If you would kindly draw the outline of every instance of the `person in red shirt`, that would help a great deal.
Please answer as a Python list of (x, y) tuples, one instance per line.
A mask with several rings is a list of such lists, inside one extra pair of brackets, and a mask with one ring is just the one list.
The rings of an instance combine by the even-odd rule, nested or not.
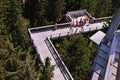
[(76, 26), (78, 26), (78, 20), (76, 20)]

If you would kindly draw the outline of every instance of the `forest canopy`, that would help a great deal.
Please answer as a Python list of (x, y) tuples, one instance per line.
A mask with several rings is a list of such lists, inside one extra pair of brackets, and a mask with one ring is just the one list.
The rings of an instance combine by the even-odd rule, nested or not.
[(66, 38), (60, 39), (56, 41), (53, 40), (54, 44), (55, 44), (56, 48), (62, 59), (65, 63), (68, 69), (72, 75), (75, 80), (90, 80), (92, 75), (91, 76), (92, 72), (92, 69), (93, 61), (95, 57), (97, 52), (96, 51), (96, 46), (91, 42), (89, 40), (88, 36), (78, 35), (74, 35), (74, 36)]
[[(46, 63), (46, 67), (42, 67), (39, 59), (39, 55), (37, 55), (32, 43), (31, 43), (27, 29), (30, 27), (34, 27), (39, 26), (57, 23), (65, 22), (65, 19), (64, 14), (69, 11), (77, 10), (82, 9), (87, 9), (89, 13), (96, 17), (101, 17), (114, 15), (117, 10), (118, 9), (120, 4), (120, 0), (73, 0), (0, 0), (0, 80), (42, 80), (40, 79), (46, 80), (46, 79), (50, 80), (53, 74), (52, 72), (53, 70), (53, 66), (47, 64), (50, 64), (50, 59), (46, 59)], [(70, 41), (67, 41), (66, 46), (70, 44), (81, 44), (79, 43), (75, 43), (74, 41), (68, 42)], [(82, 45), (86, 47), (86, 46), (88, 43), (88, 41), (84, 42), (80, 39), (81, 41), (79, 42), (83, 43)], [(78, 36), (74, 36), (75, 39), (80, 37), (80, 38), (84, 39), (85, 38)], [(80, 46), (76, 45), (75, 47), (77, 48)], [(82, 54), (85, 53), (83, 50)], [(73, 51), (71, 52), (74, 52), (74, 48)], [(85, 50), (88, 51), (89, 53), (89, 50)], [(47, 75), (50, 74), (52, 75)]]

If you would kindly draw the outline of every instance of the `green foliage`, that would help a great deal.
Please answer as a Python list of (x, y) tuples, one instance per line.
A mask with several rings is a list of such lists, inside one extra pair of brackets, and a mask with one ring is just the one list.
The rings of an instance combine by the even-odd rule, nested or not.
[[(50, 61), (47, 57), (45, 67), (43, 68), (39, 59), (39, 55), (37, 55), (30, 42), (27, 29), (30, 25), (32, 27), (36, 26), (40, 26), (43, 25), (52, 24), (56, 22), (61, 22), (64, 17), (64, 13), (68, 11), (81, 9), (85, 9), (86, 8), (90, 13), (96, 17), (104, 16), (113, 15), (118, 8), (119, 8), (120, 2), (119, 0), (92, 0), (94, 1), (86, 0), (1, 0), (0, 3), (0, 80), (41, 80), (41, 78), (45, 80), (51, 80), (49, 79), (53, 76), (53, 72), (54, 66), (50, 66)], [(92, 60), (94, 56), (95, 48), (91, 42), (88, 42), (88, 39), (87, 39), (82, 36), (76, 36), (72, 37), (68, 38), (70, 39), (65, 38), (58, 42), (56, 42), (56, 46), (61, 56), (72, 73), (72, 74), (76, 80), (86, 79), (85, 80), (91, 78), (87, 75), (91, 74), (91, 70)]]
[(115, 14), (115, 13), (118, 9), (120, 6), (120, 0), (112, 0), (112, 6), (113, 4), (112, 8), (113, 12), (111, 13)]
[(93, 43), (87, 41), (89, 40), (81, 35), (75, 35), (77, 36), (73, 36), (68, 39), (68, 38), (61, 39), (61, 41), (56, 43), (55, 44), (56, 47), (60, 55), (67, 66), (68, 68), (75, 80), (90, 80), (91, 76), (90, 76), (91, 74), (92, 69), (91, 71), (91, 69), (93, 61), (94, 56), (95, 58), (96, 49), (94, 45), (93, 44)]
[(35, 16), (36, 15), (34, 20), (35, 20), (34, 26), (35, 25), (36, 26), (40, 26), (42, 23), (43, 25), (47, 24), (47, 20), (46, 15), (47, 17), (46, 12), (47, 14), (46, 10), (48, 5), (48, 1), (46, 0), (36, 0), (36, 5), (35, 10), (36, 8), (35, 12)]
[[(7, 35), (10, 35), (11, 36), (10, 41), (14, 42), (14, 46), (20, 45), (24, 45), (24, 43), (28, 43), (25, 41), (28, 41), (28, 37), (24, 37), (27, 36), (27, 30), (29, 23), (29, 21), (25, 20), (22, 16), (22, 9), (20, 5), (21, 5), (19, 1), (20, 0), (4, 0), (2, 3), (2, 8), (3, 6), (2, 13), (2, 17), (1, 24), (2, 22), (1, 26), (2, 24), (2, 30), (5, 30), (1, 32)], [(25, 32), (22, 32), (23, 31)]]
[(46, 16), (47, 12), (46, 10), (48, 5), (48, 1), (46, 0), (29, 0), (27, 1), (26, 1), (24, 9), (24, 14), (26, 18), (30, 19), (30, 23), (32, 27), (35, 26), (41, 26), (47, 24), (47, 17), (46, 19), (47, 14)]
[(44, 75), (42, 76), (42, 80), (51, 80), (51, 76), (52, 78), (54, 74), (53, 75), (54, 65), (51, 66), (50, 59), (48, 56), (45, 61), (45, 67), (44, 67), (42, 72), (43, 72)]
[(99, 1), (97, 5), (96, 10), (95, 16), (99, 17), (103, 17), (109, 15), (113, 15), (111, 14), (112, 4), (112, 0), (103, 0)]
[(62, 16), (64, 13), (66, 5), (65, 0), (56, 0), (53, 5), (53, 13), (51, 14), (54, 14), (53, 17), (56, 22), (59, 22), (62, 18)]
[[(80, 1), (72, 0), (65, 0), (66, 4), (67, 4), (66, 7), (66, 12), (69, 11), (75, 10), (75, 9), (76, 8), (77, 11), (78, 7), (77, 9), (76, 6), (77, 8), (79, 4), (80, 7), (79, 2), (80, 4)], [(77, 4), (78, 4), (78, 5), (77, 5)]]
[(38, 55), (34, 54), (37, 53), (33, 50), (33, 46), (31, 46), (27, 29), (29, 26), (29, 20), (27, 20), (23, 17), (22, 13), (22, 9), (21, 2), (18, 0), (2, 0), (4, 1), (0, 1), (0, 20), (0, 80), (34, 80), (43, 75), (41, 65), (40, 67), (41, 63), (39, 60), (39, 59)]
[(91, 0), (93, 1), (87, 0), (60, 0), (62, 1), (58, 0), (26, 0), (26, 2), (25, 2), (23, 10), (24, 10), (24, 16), (30, 20), (30, 26), (32, 27), (36, 26), (40, 26), (50, 24), (52, 24), (56, 22), (62, 22), (62, 21), (64, 17), (65, 12), (77, 10), (82, 9), (87, 9), (91, 14), (92, 15), (96, 17), (102, 17), (110, 15), (114, 15), (112, 14), (118, 9), (120, 2), (119, 0), (113, 1), (115, 0)]
[(91, 0), (93, 1), (89, 0), (81, 0), (80, 4), (80, 6), (81, 4), (80, 9), (87, 9), (90, 14), (93, 15), (97, 12), (95, 12), (96, 10), (96, 6), (97, 8), (98, 2), (100, 0)]

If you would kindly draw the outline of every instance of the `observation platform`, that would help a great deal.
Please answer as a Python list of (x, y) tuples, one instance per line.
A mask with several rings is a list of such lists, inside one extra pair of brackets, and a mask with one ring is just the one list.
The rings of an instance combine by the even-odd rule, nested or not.
[[(84, 19), (87, 18), (92, 19), (92, 18), (86, 11), (82, 10), (76, 12), (80, 12), (82, 15), (77, 17), (79, 17), (79, 18), (75, 20), (73, 19), (75, 18), (67, 15), (66, 17), (70, 20), (66, 23), (51, 25), (39, 27), (34, 28), (30, 28), (28, 29), (30, 36), (31, 39), (33, 43), (36, 50), (40, 57), (40, 59), (43, 63), (44, 64), (45, 64), (45, 60), (48, 56), (51, 60), (51, 65), (55, 65), (55, 67), (54, 72), (53, 70), (54, 76), (52, 78), (52, 80), (74, 80), (69, 71), (65, 65), (57, 51), (54, 46), (51, 40), (51, 39), (64, 37), (69, 36), (76, 34), (79, 34), (93, 31), (102, 29), (107, 27), (108, 25), (106, 21), (103, 19), (107, 19), (106, 18), (102, 18), (97, 20), (96, 18), (96, 20), (92, 20), (92, 22), (89, 22), (89, 20), (84, 22)], [(72, 13), (72, 15), (76, 15), (76, 13), (74, 10)], [(69, 14), (71, 14), (71, 12), (66, 13)], [(80, 23), (77, 23), (76, 21), (79, 20), (78, 22)], [(86, 15), (87, 13), (87, 17)]]
[[(105, 24), (105, 22), (101, 22), (97, 23), (89, 24), (89, 26), (85, 25), (84, 24), (83, 28), (79, 27), (73, 27), (72, 30), (67, 26), (65, 26), (69, 24), (67, 23), (59, 24), (57, 25), (61, 25), (57, 27), (59, 28), (55, 30), (53, 30), (54, 25), (47, 26), (34, 28), (29, 28), (29, 30), (30, 36), (35, 48), (37, 51), (37, 52), (40, 56), (41, 60), (43, 63), (44, 64), (45, 57), (46, 59), (47, 57), (51, 58), (51, 64), (54, 65), (55, 65), (54, 76), (52, 79), (53, 80), (73, 80), (73, 78), (71, 76), (71, 75), (64, 64), (64, 62), (62, 60), (54, 46), (50, 40), (50, 38), (56, 38), (68, 36), (76, 34), (85, 33), (83, 32), (88, 32), (96, 30), (102, 29), (106, 27)], [(68, 77), (68, 73), (70, 77), (68, 78), (67, 75)], [(64, 67), (59, 66), (61, 65)], [(58, 57), (59, 55), (59, 58), (56, 58)], [(54, 55), (57, 55), (57, 57), (56, 56)], [(65, 68), (66, 70), (63, 69)], [(70, 78), (72, 79), (68, 79)], [(59, 61), (60, 60), (62, 61)]]

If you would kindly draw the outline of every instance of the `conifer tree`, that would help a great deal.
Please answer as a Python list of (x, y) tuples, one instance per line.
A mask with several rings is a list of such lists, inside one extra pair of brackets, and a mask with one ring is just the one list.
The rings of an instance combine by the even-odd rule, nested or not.
[[(66, 13), (67, 11), (71, 11), (75, 10), (75, 3), (77, 2), (81, 2), (77, 0), (78, 1), (72, 0), (65, 0), (66, 4)], [(79, 6), (80, 6), (80, 5), (79, 4)]]
[(43, 69), (43, 73), (42, 80), (51, 80), (51, 78), (52, 78), (54, 74), (53, 75), (54, 65), (51, 65), (50, 60), (50, 58), (48, 56), (45, 60), (45, 67)]
[[(7, 34), (11, 34), (11, 37), (13, 37), (9, 39), (13, 42), (14, 42), (14, 46), (21, 45), (23, 45), (23, 42), (28, 42), (24, 40), (29, 40), (25, 38), (27, 38), (26, 34), (27, 34), (27, 28), (29, 24), (29, 22), (23, 18), (22, 17), (22, 11), (21, 4), (19, 0), (5, 0), (3, 3), (3, 8), (4, 8), (2, 12), (3, 16), (4, 19), (3, 19), (5, 27), (7, 28), (5, 28), (7, 33)], [(25, 35), (26, 37), (24, 37)], [(23, 31), (25, 32), (22, 32)]]
[(62, 18), (64, 12), (66, 8), (66, 4), (65, 0), (55, 0), (54, 4), (53, 5), (54, 9), (53, 7), (53, 15), (54, 21), (59, 22)]
[(30, 23), (31, 27), (38, 26), (46, 25), (47, 23), (47, 11), (46, 11), (48, 4), (48, 0), (29, 0), (27, 1), (26, 1), (24, 10), (24, 14), (26, 18), (30, 19)]
[(112, 3), (113, 7), (112, 5), (113, 12), (112, 12), (114, 15), (120, 6), (120, 0), (112, 0)]
[(62, 41), (61, 42), (56, 44), (56, 46), (60, 55), (65, 63), (68, 69), (72, 75), (75, 80), (90, 80), (91, 76), (90, 78), (91, 73), (92, 69), (91, 71), (92, 61), (95, 56), (94, 54), (94, 56), (91, 54), (95, 53), (96, 49), (95, 51), (95, 46), (93, 46), (93, 44), (88, 42), (87, 38), (85, 38), (81, 35), (78, 35), (70, 37), (70, 39), (62, 39)]
[(80, 9), (87, 9), (88, 12), (92, 15), (96, 14), (95, 13), (96, 8), (97, 6), (98, 0), (91, 0), (93, 1), (87, 0), (81, 0), (80, 3)]
[(112, 4), (112, 0), (99, 0), (98, 4), (97, 5), (96, 11), (94, 12), (96, 12), (95, 15), (97, 17), (102, 17), (106, 16), (111, 15)]

